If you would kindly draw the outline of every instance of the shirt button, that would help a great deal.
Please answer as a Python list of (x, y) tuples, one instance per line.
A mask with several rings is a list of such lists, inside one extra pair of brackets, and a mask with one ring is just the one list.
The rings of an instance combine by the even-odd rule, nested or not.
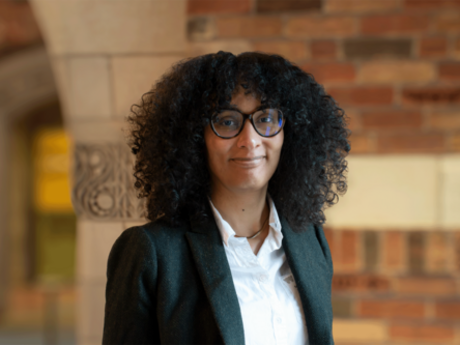
[(277, 317), (276, 320), (278, 324), (281, 324), (282, 323), (282, 319), (279, 317)]
[(259, 275), (258, 279), (259, 279), (260, 282), (266, 282), (268, 279), (269, 278), (265, 275)]

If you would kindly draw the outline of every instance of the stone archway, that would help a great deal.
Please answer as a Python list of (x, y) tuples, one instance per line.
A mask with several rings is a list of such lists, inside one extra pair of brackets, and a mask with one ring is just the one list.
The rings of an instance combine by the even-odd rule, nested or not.
[[(33, 0), (31, 4), (42, 31), (53, 70), (63, 111), (65, 126), (75, 145), (73, 203), (78, 216), (77, 235), (77, 276), (79, 295), (77, 337), (80, 344), (101, 344), (105, 298), (106, 268), (108, 254), (115, 239), (130, 225), (141, 222), (138, 203), (130, 186), (131, 160), (121, 129), (131, 104), (135, 103), (173, 63), (185, 57), (186, 43), (186, 0), (142, 0), (133, 2), (128, 0)], [(113, 172), (102, 175), (101, 170)]]

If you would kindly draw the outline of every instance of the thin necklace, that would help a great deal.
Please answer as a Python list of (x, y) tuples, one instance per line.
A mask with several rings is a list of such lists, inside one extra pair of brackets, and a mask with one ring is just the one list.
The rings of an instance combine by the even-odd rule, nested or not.
[(259, 235), (264, 228), (265, 225), (269, 217), (270, 213), (270, 211), (267, 217), (259, 231), (257, 231), (254, 235), (250, 236), (241, 236), (235, 235), (235, 237), (244, 237), (248, 239), (250, 239), (254, 238)]

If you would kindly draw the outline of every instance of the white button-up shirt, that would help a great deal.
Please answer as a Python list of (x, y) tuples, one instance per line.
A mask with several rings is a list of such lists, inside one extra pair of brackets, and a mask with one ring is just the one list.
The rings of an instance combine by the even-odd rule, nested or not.
[(243, 237), (235, 237), (235, 232), (210, 201), (216, 222), (221, 234), (225, 249), (241, 311), (246, 345), (301, 345), (308, 344), (308, 338), (304, 314), (299, 294), (282, 246), (281, 224), (273, 201), (268, 197), (270, 210), (269, 221), (269, 232), (256, 256), (253, 251), (247, 239)]

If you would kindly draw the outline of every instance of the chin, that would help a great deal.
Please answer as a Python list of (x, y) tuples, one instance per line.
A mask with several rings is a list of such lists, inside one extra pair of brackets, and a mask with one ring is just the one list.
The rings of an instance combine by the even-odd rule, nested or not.
[(236, 189), (242, 191), (254, 191), (262, 189), (268, 184), (268, 180), (266, 181), (258, 179), (249, 179), (251, 180), (245, 179), (247, 180), (240, 181), (236, 181), (232, 184), (234, 189)]

